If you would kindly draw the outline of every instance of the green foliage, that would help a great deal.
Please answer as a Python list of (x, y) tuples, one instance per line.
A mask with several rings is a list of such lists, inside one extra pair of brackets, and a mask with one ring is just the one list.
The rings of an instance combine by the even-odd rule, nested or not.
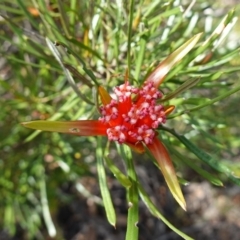
[[(1, 0), (0, 5), (2, 18), (0, 22), (1, 60), (0, 84), (1, 104), (0, 123), (1, 130), (0, 139), (0, 180), (1, 204), (0, 213), (2, 217), (0, 222), (10, 234), (15, 234), (17, 223), (25, 230), (27, 239), (45, 239), (41, 231), (43, 217), (49, 235), (61, 238), (51, 217), (55, 215), (60, 202), (72, 201), (58, 191), (65, 182), (75, 182), (82, 176), (92, 174), (91, 167), (97, 165), (101, 191), (108, 221), (115, 226), (115, 212), (111, 205), (111, 198), (107, 186), (103, 158), (107, 166), (127, 191), (127, 201), (131, 203), (128, 214), (127, 240), (138, 239), (138, 230), (136, 226), (138, 219), (138, 194), (153, 215), (161, 219), (172, 229), (184, 238), (189, 238), (172, 226), (162, 215), (152, 202), (138, 181), (130, 153), (125, 148), (118, 149), (126, 163), (126, 173), (121, 172), (99, 147), (105, 147), (105, 143), (98, 144), (96, 161), (89, 161), (89, 156), (95, 157), (96, 141), (92, 138), (82, 138), (54, 133), (38, 133), (25, 129), (18, 123), (37, 119), (60, 120), (98, 118), (96, 88), (100, 84), (110, 89), (114, 86), (122, 83), (127, 68), (131, 82), (140, 86), (148, 74), (160, 62), (194, 35), (203, 32), (201, 39), (194, 49), (170, 71), (161, 87), (166, 97), (162, 100), (176, 106), (176, 112), (170, 116), (169, 128), (159, 129), (163, 140), (167, 144), (177, 166), (189, 166), (214, 184), (219, 185), (227, 181), (226, 176), (239, 185), (240, 172), (239, 163), (231, 161), (240, 145), (239, 135), (240, 124), (238, 111), (239, 97), (235, 93), (240, 90), (239, 77), (239, 42), (233, 41), (234, 33), (229, 35), (237, 20), (236, 16), (239, 9), (229, 11), (225, 17), (203, 12), (207, 2), (199, 1), (193, 5), (179, 1), (129, 1), (71, 0), (67, 1), (53, 0), (50, 5), (45, 1)], [(204, 170), (201, 163), (193, 154), (205, 163)], [(208, 153), (215, 156), (212, 159)]]

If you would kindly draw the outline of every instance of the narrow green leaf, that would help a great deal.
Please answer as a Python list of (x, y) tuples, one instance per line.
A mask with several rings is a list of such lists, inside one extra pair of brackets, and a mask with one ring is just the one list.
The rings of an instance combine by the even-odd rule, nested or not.
[(140, 49), (138, 55), (136, 59), (136, 63), (135, 78), (136, 79), (138, 80), (140, 75), (142, 64), (143, 66), (144, 55), (146, 47), (147, 40), (145, 39), (147, 38), (145, 35), (141, 37), (139, 44)]
[(240, 85), (237, 85), (236, 87), (229, 91), (227, 91), (223, 94), (213, 99), (205, 101), (207, 102), (202, 104), (201, 104), (195, 107), (181, 111), (175, 114), (173, 114), (167, 118), (173, 118), (177, 116), (183, 115), (183, 114), (195, 111), (205, 107), (213, 104), (214, 103), (219, 101), (237, 92), (240, 90)]
[(67, 69), (62, 61), (61, 56), (58, 50), (54, 44), (47, 38), (46, 37), (46, 41), (49, 48), (53, 54), (54, 56), (61, 66), (67, 78), (70, 85), (77, 94), (81, 99), (89, 104), (93, 105), (93, 104), (89, 99), (85, 97), (85, 95), (80, 92), (78, 87), (77, 86), (68, 69)]
[(183, 238), (187, 240), (193, 240), (193, 239), (182, 232), (172, 225), (160, 212), (150, 199), (148, 195), (140, 184), (137, 185), (139, 192), (139, 194), (141, 198), (151, 213), (156, 217), (160, 219), (171, 229), (176, 233)]
[[(233, 23), (231, 23), (234, 17), (234, 10), (232, 10), (225, 16), (216, 28), (212, 33), (201, 45), (194, 53), (195, 59), (196, 60), (200, 54), (205, 53), (207, 49), (211, 49), (211, 51), (214, 51), (218, 45), (222, 40), (220, 40), (224, 38), (224, 35), (221, 37), (222, 32), (227, 28), (230, 23), (230, 27), (235, 24), (236, 20), (233, 21)], [(196, 61), (199, 62), (199, 60)]]
[(129, 202), (128, 203), (129, 207), (128, 212), (127, 226), (127, 230), (125, 240), (138, 240), (138, 232), (139, 232), (137, 224), (138, 224), (139, 217), (137, 216), (139, 215), (138, 211), (138, 193), (136, 184), (133, 182), (132, 181), (132, 186), (129, 188), (128, 193), (128, 198)]
[(220, 179), (219, 179), (213, 175), (204, 170), (198, 166), (192, 161), (187, 158), (189, 157), (186, 157), (181, 154), (173, 148), (169, 146), (167, 146), (171, 149), (171, 153), (172, 153), (177, 156), (180, 160), (190, 167), (200, 175), (206, 179), (213, 184), (219, 186), (223, 186), (223, 184)]
[(170, 129), (163, 127), (162, 129), (169, 132), (175, 136), (181, 142), (193, 153), (202, 161), (210, 166), (218, 172), (226, 174), (229, 179), (233, 182), (238, 185), (240, 185), (240, 178), (235, 176), (234, 175), (234, 174), (228, 167), (218, 160), (214, 158), (210, 155), (200, 149), (185, 137), (185, 136), (177, 134), (174, 129)]
[(129, 12), (128, 29), (128, 39), (127, 37), (128, 41), (127, 50), (127, 55), (128, 69), (130, 72), (131, 66), (131, 46), (132, 40), (131, 42), (132, 36), (132, 25), (133, 21), (134, 5), (134, 0), (130, 0), (129, 3)]
[(230, 24), (234, 17), (234, 12), (236, 11), (232, 10), (231, 11), (227, 13), (227, 14), (222, 20), (216, 28), (212, 33), (210, 37), (204, 42), (202, 46), (204, 46), (213, 38), (222, 34), (223, 30), (225, 29), (228, 24)]
[(53, 16), (52, 15), (52, 11), (49, 11), (47, 2), (43, 1), (32, 0), (32, 4), (33, 3), (35, 8), (40, 12), (39, 16), (41, 19), (42, 23), (44, 26), (44, 31), (45, 36), (47, 36), (51, 39), (57, 39), (60, 41), (65, 41), (65, 36), (59, 30), (59, 28)]
[(105, 157), (105, 160), (109, 168), (114, 175), (122, 185), (126, 188), (130, 188), (132, 184), (130, 180), (129, 181), (128, 177), (123, 174), (113, 163), (108, 157)]
[(185, 82), (178, 88), (174, 91), (170, 93), (166, 96), (164, 98), (162, 101), (166, 101), (171, 99), (175, 97), (181, 93), (191, 88), (199, 83), (200, 79), (199, 78), (197, 79), (191, 79)]
[(187, 98), (182, 100), (184, 101), (180, 104), (191, 105), (196, 105), (196, 106), (207, 103), (207, 101), (211, 100), (207, 98)]
[[(0, 4), (0, 9), (3, 11), (10, 13), (12, 13), (20, 15), (23, 13), (21, 9), (17, 8), (14, 6), (11, 7), (7, 6), (7, 4), (3, 2), (3, 3)], [(12, 18), (13, 20), (13, 16), (11, 16)]]
[[(77, 46), (81, 49), (85, 50), (91, 54), (99, 60), (102, 60), (100, 61), (104, 62), (104, 59), (103, 58), (97, 50), (85, 45), (84, 44), (84, 43), (75, 39), (71, 39), (71, 38), (67, 40), (71, 43), (72, 43)], [(73, 55), (85, 66), (84, 59), (78, 54), (77, 54), (69, 48), (67, 48), (67, 50), (69, 53)], [(91, 72), (92, 75), (93, 73), (91, 69), (89, 69), (87, 70)], [(61, 42), (60, 45), (63, 45)]]
[[(84, 71), (93, 81), (98, 87), (99, 85), (95, 76), (92, 70), (87, 68), (86, 64), (85, 63), (83, 58), (75, 52), (72, 50), (65, 44), (62, 42), (58, 41), (57, 40), (56, 45), (60, 45), (64, 47), (66, 52), (73, 55), (82, 65)], [(98, 53), (92, 49), (86, 46), (80, 42), (77, 41), (73, 39), (68, 39), (68, 40), (76, 45), (80, 45), (78, 46), (87, 50), (92, 54), (93, 54), (103, 61), (100, 57)]]
[(114, 226), (115, 228), (116, 224), (116, 216), (112, 201), (109, 191), (108, 187), (107, 182), (104, 164), (103, 161), (103, 155), (102, 150), (100, 146), (100, 138), (98, 138), (99, 147), (97, 147), (96, 152), (97, 162), (97, 166), (99, 181), (100, 188), (102, 199), (103, 197), (103, 203), (107, 218), (110, 224)]
[(220, 37), (215, 45), (213, 50), (217, 48), (229, 35), (230, 31), (232, 30), (236, 23), (237, 23), (238, 17), (233, 17), (235, 18), (231, 19), (231, 22), (227, 23), (227, 24)]
[(125, 145), (121, 145), (122, 155), (124, 158), (127, 164), (127, 171), (128, 177), (131, 181), (131, 187), (127, 189), (128, 202), (129, 206), (128, 213), (127, 226), (127, 230), (125, 240), (138, 240), (138, 236), (139, 230), (137, 226), (138, 221), (139, 219), (139, 215), (138, 210), (139, 212), (138, 205), (139, 199), (138, 194), (137, 183), (136, 185), (137, 180), (137, 176), (134, 167), (130, 148), (129, 147)]
[[(20, 40), (19, 42), (14, 41), (13, 39), (8, 37), (8, 35), (2, 35), (1, 34), (0, 39), (3, 39), (9, 42), (14, 46), (20, 47), (24, 52), (27, 52), (35, 56), (39, 59), (43, 59), (45, 62), (49, 62), (49, 60), (47, 56), (43, 51), (43, 46), (42, 46), (36, 42), (33, 41), (26, 37), (25, 34), (29, 34), (29, 31), (26, 30), (20, 27), (15, 23), (13, 21), (11, 18), (4, 17), (5, 20), (7, 25), (11, 28), (14, 33), (17, 34)], [(23, 44), (19, 45), (19, 43), (20, 42)]]
[(85, 76), (78, 72), (78, 70), (71, 65), (66, 63), (63, 63), (65, 68), (67, 69), (84, 84), (90, 87), (91, 88), (94, 86), (91, 83)]
[[(45, 222), (46, 228), (47, 226), (48, 233), (50, 237), (55, 237), (57, 232), (51, 217), (48, 201), (47, 196), (46, 183), (44, 177), (45, 179), (45, 174), (43, 173), (42, 176), (42, 178), (39, 183), (40, 187), (40, 193), (42, 209), (43, 218)], [(43, 169), (42, 168), (42, 173), (43, 171)]]
[(10, 233), (10, 234), (14, 235), (16, 231), (15, 218), (16, 217), (14, 213), (14, 209), (13, 204), (11, 201), (7, 201), (9, 202), (5, 205), (5, 209), (3, 209), (4, 213), (3, 215), (4, 227), (8, 229)]
[(64, 8), (63, 2), (59, 0), (57, 0), (58, 8), (58, 9), (60, 13), (60, 18), (62, 25), (64, 31), (67, 37), (70, 37), (71, 36), (69, 32), (69, 22), (67, 14), (65, 9)]
[(28, 19), (35, 28), (38, 29), (38, 24), (36, 20), (34, 18), (29, 12), (24, 4), (25, 1), (19, 0), (17, 0), (18, 5), (24, 13), (25, 17), (26, 15)]
[[(159, 21), (159, 19), (162, 19), (173, 16), (173, 15), (182, 14), (182, 11), (180, 7), (178, 5), (177, 7), (173, 8), (175, 7), (168, 9), (170, 10), (164, 11), (161, 13), (157, 14), (157, 16), (156, 17), (152, 17), (149, 21), (148, 24), (150, 25), (154, 23), (155, 21)], [(158, 4), (160, 4), (157, 1), (155, 2)]]
[(77, 0), (72, 0), (71, 2), (70, 0), (70, 4), (69, 19), (69, 23), (72, 31), (70, 32), (73, 32), (73, 28), (74, 30), (77, 23), (76, 18), (77, 18), (77, 14), (74, 10), (76, 9), (77, 11), (77, 2), (78, 4)]

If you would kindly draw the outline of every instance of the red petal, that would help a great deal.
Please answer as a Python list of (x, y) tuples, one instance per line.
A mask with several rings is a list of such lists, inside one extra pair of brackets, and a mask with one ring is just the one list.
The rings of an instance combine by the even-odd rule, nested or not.
[(97, 120), (81, 120), (77, 121), (67, 121), (63, 122), (57, 121), (37, 121), (25, 122), (21, 123), (23, 126), (28, 128), (45, 131), (59, 132), (64, 133), (72, 134), (82, 136), (89, 136), (106, 135), (106, 125)]
[(150, 151), (153, 155), (157, 161), (162, 172), (166, 182), (173, 196), (183, 209), (186, 210), (186, 204), (176, 175), (174, 167), (171, 160), (168, 152), (164, 145), (160, 142), (158, 138), (155, 137), (153, 143), (148, 145), (147, 146)]

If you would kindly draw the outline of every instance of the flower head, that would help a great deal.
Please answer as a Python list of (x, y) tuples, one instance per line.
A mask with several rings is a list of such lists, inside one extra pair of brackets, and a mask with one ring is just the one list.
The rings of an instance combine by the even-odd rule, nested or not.
[(180, 205), (185, 209), (185, 202), (171, 161), (168, 153), (164, 146), (157, 137), (156, 129), (162, 124), (166, 122), (166, 115), (170, 113), (175, 107), (171, 106), (165, 109), (162, 104), (157, 104), (157, 100), (161, 99), (162, 95), (160, 91), (154, 86), (153, 82), (145, 82), (142, 87), (138, 88), (130, 85), (128, 81), (123, 84), (113, 89), (117, 99), (113, 99), (104, 88), (100, 87), (99, 92), (103, 104), (100, 108), (101, 117), (97, 120), (84, 120), (64, 122), (46, 121), (36, 121), (21, 123), (26, 127), (40, 130), (61, 132), (83, 136), (94, 136), (101, 135), (105, 136), (111, 141), (116, 141), (121, 144), (126, 144), (139, 153), (143, 153), (145, 150), (145, 146), (147, 147), (156, 159), (168, 185), (173, 195)]
[(114, 88), (116, 99), (112, 98), (109, 94), (103, 87), (99, 87), (99, 94), (103, 105), (100, 108), (101, 117), (97, 120), (85, 120), (61, 122), (53, 121), (35, 121), (22, 123), (23, 126), (34, 129), (72, 134), (82, 136), (105, 136), (111, 141), (115, 141), (121, 144), (126, 144), (139, 153), (145, 152), (145, 147), (148, 148), (156, 160), (163, 174), (167, 184), (171, 192), (176, 200), (184, 210), (186, 208), (186, 204), (180, 188), (176, 174), (168, 152), (162, 142), (158, 139), (156, 129), (162, 124), (166, 123), (166, 117), (174, 108), (174, 106), (167, 107), (157, 103), (157, 100), (161, 99), (162, 93), (157, 89), (164, 79), (169, 70), (189, 52), (194, 47), (201, 35), (201, 33), (192, 38), (171, 54), (162, 62), (156, 68), (147, 78), (144, 84), (139, 88), (130, 85), (128, 81), (121, 85)]
[[(114, 89), (117, 99), (112, 99), (108, 104), (104, 105), (100, 108), (101, 116), (99, 120), (106, 125), (107, 129), (106, 132), (109, 140), (117, 141), (120, 143), (124, 143), (135, 144), (139, 142), (143, 143), (148, 144), (152, 143), (155, 136), (156, 135), (155, 130), (161, 123), (165, 123), (166, 119), (166, 116), (163, 105), (157, 105), (155, 101), (162, 97), (162, 94), (154, 87), (152, 82), (145, 83), (140, 89), (136, 88), (130, 85), (129, 86), (129, 82), (125, 82), (124, 84), (119, 86)], [(137, 96), (136, 100), (134, 100), (134, 96)]]

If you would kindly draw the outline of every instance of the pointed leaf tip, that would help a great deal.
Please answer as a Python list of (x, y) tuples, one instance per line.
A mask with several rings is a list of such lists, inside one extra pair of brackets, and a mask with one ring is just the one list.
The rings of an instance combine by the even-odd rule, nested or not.
[(164, 110), (166, 115), (169, 115), (175, 108), (175, 106), (173, 105), (172, 105), (165, 107), (165, 109)]
[(158, 87), (163, 81), (168, 72), (172, 69), (172, 67), (182, 59), (196, 44), (199, 40), (202, 34), (203, 33), (198, 33), (200, 34), (195, 35), (180, 47), (172, 53), (156, 67), (156, 69), (148, 76), (146, 80), (147, 82), (151, 81), (154, 82), (155, 87)]
[(148, 148), (157, 161), (167, 184), (172, 194), (175, 199), (184, 210), (186, 211), (186, 203), (179, 184), (175, 171), (174, 167), (171, 160), (168, 152), (164, 145), (155, 137), (155, 138), (152, 144), (147, 145)]
[(107, 91), (102, 87), (100, 86), (98, 89), (101, 100), (103, 105), (106, 105), (110, 103), (112, 98), (111, 97)]

